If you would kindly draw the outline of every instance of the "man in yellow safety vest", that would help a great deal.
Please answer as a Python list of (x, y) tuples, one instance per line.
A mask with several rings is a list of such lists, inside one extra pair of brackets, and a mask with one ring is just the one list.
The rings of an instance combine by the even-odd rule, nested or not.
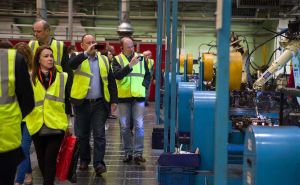
[[(123, 37), (121, 41), (122, 52), (117, 56), (114, 59), (112, 67), (116, 80), (118, 91), (118, 98), (119, 102), (118, 106), (120, 123), (123, 146), (125, 153), (123, 160), (124, 163), (129, 163), (133, 158), (136, 164), (139, 164), (147, 161), (143, 158), (144, 142), (144, 126), (145, 94), (145, 88), (149, 85), (150, 75), (149, 70), (142, 55), (134, 52), (134, 47), (133, 40), (128, 37)], [(131, 131), (131, 120), (135, 130), (134, 135), (134, 143), (133, 138)]]

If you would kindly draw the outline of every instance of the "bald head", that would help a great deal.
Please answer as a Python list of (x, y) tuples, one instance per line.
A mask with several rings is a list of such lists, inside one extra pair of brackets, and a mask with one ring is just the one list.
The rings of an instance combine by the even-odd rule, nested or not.
[(147, 60), (152, 58), (152, 52), (149, 50), (147, 50), (143, 52), (143, 55), (145, 58)]
[(127, 56), (131, 56), (134, 52), (134, 45), (132, 39), (128, 37), (125, 37), (121, 39), (121, 43), (122, 49), (123, 54)]
[(89, 56), (95, 56), (96, 52), (96, 49), (93, 47), (92, 49), (90, 46), (96, 43), (95, 37), (94, 36), (90, 34), (87, 34), (82, 37), (81, 48), (85, 51), (87, 51)]
[(38, 41), (43, 43), (46, 44), (49, 42), (50, 32), (50, 26), (47, 21), (44, 20), (40, 20), (38, 21), (33, 24), (33, 32), (35, 37)]

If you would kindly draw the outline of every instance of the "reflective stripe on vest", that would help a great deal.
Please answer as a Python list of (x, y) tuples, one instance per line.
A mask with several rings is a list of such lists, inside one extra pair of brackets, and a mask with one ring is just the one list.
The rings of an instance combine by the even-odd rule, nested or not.
[[(60, 72), (62, 72), (62, 68), (57, 66), (61, 66), (61, 64), (63, 53), (63, 47), (64, 45), (62, 41), (58, 41), (54, 39), (52, 39), (50, 47), (53, 51), (53, 55), (56, 67), (58, 68)], [(29, 47), (32, 49), (34, 56), (37, 49), (40, 46), (38, 42), (33, 40), (29, 42)]]
[(0, 153), (7, 152), (13, 150), (17, 148), (21, 145), (21, 128), (20, 123), (21, 125), (22, 116), (21, 112), (15, 93), (15, 64), (16, 50), (12, 49), (0, 49)]
[[(145, 88), (142, 84), (144, 79), (145, 72), (144, 65), (144, 60), (137, 64), (132, 67), (133, 70), (126, 76), (121, 80), (116, 80), (117, 85), (118, 89), (118, 97), (121, 98), (140, 97), (145, 97)], [(121, 54), (116, 57), (117, 62), (121, 65), (122, 69), (130, 63), (124, 54)], [(135, 56), (139, 56), (139, 54), (135, 53)]]
[[(85, 59), (78, 67), (74, 72), (74, 76), (73, 83), (71, 91), (71, 97), (77, 99), (84, 99), (86, 96), (90, 87), (90, 80), (93, 75), (90, 69), (90, 65), (88, 59)], [(110, 102), (110, 96), (108, 88), (108, 81), (109, 65), (107, 57), (99, 54), (100, 53), (97, 53), (99, 69), (100, 69), (100, 74), (103, 86), (104, 97), (107, 102)]]
[(67, 78), (67, 74), (62, 72), (62, 73), (58, 72), (57, 71), (55, 81), (48, 87), (47, 91), (43, 86), (37, 78), (36, 81), (36, 86), (33, 85), (34, 94), (35, 98), (35, 107), (33, 111), (24, 119), (26, 122), (29, 133), (32, 135), (39, 131), (43, 124), (46, 124), (50, 128), (63, 130), (67, 130), (66, 129), (68, 125), (67, 116), (65, 112), (65, 89)]
[[(0, 67), (1, 73), (0, 71), (1, 77), (0, 75), (1, 81), (1, 85), (0, 83), (1, 88), (0, 95), (0, 104), (6, 104), (14, 102), (16, 99), (15, 100), (15, 95), (11, 96), (9, 96), (9, 67), (13, 68), (13, 72), (14, 70), (14, 64), (10, 66), (8, 60), (8, 51), (1, 49), (0, 52), (0, 59), (2, 60), (0, 63)], [(13, 58), (13, 62), (15, 59), (15, 55)]]

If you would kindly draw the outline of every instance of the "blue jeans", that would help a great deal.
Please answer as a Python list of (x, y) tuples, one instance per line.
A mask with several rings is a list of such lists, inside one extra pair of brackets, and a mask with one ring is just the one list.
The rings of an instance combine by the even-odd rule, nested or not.
[(21, 146), (25, 157), (18, 167), (16, 178), (15, 182), (22, 184), (24, 181), (26, 172), (27, 173), (32, 173), (31, 163), (30, 158), (30, 148), (32, 140), (32, 139), (28, 131), (26, 124), (23, 121), (22, 123), (22, 137)]
[[(118, 104), (119, 114), (120, 123), (123, 146), (125, 153), (126, 154), (131, 155), (135, 155), (135, 156), (144, 154), (143, 153), (144, 145), (144, 118), (145, 102), (139, 102), (133, 101), (135, 102), (125, 103), (120, 103)], [(130, 127), (131, 115), (132, 117), (133, 124), (135, 131), (133, 136), (130, 129)], [(133, 142), (133, 137), (134, 137), (134, 141)]]
[(94, 144), (93, 157), (93, 165), (95, 169), (99, 164), (105, 165), (104, 161), (104, 157), (106, 145), (105, 132), (105, 124), (108, 115), (108, 111), (103, 100), (100, 100), (96, 102), (90, 102), (84, 101), (80, 106), (74, 106), (75, 116), (75, 134), (79, 139), (80, 158), (81, 162), (85, 162), (85, 163), (89, 164), (91, 160), (90, 145), (90, 137), (92, 131), (93, 133)]

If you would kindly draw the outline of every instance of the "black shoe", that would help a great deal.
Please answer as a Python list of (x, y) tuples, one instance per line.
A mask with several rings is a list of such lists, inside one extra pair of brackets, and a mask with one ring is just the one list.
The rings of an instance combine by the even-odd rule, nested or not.
[(125, 163), (130, 163), (128, 162), (132, 161), (133, 158), (132, 155), (128, 154), (126, 154), (123, 159), (124, 164)]
[(149, 103), (147, 102), (145, 102), (145, 106), (148, 107), (149, 105)]
[(146, 162), (146, 159), (141, 156), (143, 155), (139, 155), (135, 157), (134, 156), (134, 160), (136, 164), (138, 164)]
[(80, 162), (79, 170), (84, 171), (88, 170), (88, 163), (83, 161)]
[(96, 175), (101, 176), (101, 174), (106, 172), (107, 170), (105, 165), (101, 164), (99, 164), (95, 169), (95, 171)]

